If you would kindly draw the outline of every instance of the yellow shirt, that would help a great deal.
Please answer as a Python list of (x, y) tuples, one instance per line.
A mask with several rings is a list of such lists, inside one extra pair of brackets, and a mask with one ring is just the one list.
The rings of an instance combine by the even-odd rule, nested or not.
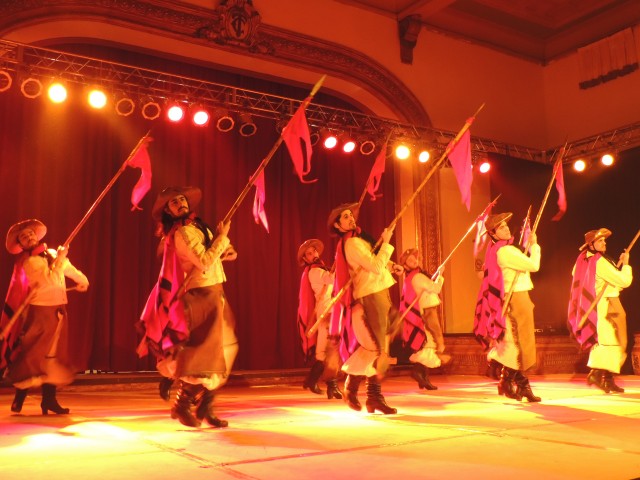
[(515, 287), (512, 292), (519, 292), (533, 290), (533, 284), (530, 277), (530, 272), (537, 272), (540, 266), (541, 250), (539, 244), (535, 244), (530, 247), (529, 255), (525, 255), (520, 249), (512, 245), (506, 245), (498, 249), (497, 256), (497, 261), (499, 266), (502, 270), (505, 292), (511, 291), (511, 286), (518, 273)]

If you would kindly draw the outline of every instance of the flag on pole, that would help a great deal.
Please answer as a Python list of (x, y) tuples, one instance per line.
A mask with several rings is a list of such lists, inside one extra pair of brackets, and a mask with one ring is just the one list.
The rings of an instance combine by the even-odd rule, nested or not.
[(367, 191), (371, 196), (371, 200), (374, 201), (382, 196), (382, 194), (376, 195), (380, 185), (382, 175), (385, 170), (385, 164), (387, 148), (387, 142), (384, 143), (375, 161), (367, 181)]
[(269, 232), (269, 227), (266, 213), (264, 208), (266, 197), (264, 174), (264, 170), (262, 170), (256, 179), (254, 185), (256, 188), (253, 207), (253, 215), (256, 223), (262, 223), (266, 231)]
[(138, 205), (139, 203), (150, 189), (152, 175), (150, 159), (147, 148), (148, 144), (152, 139), (148, 137), (142, 141), (138, 149), (128, 161), (128, 166), (135, 168), (139, 168), (141, 171), (141, 175), (138, 181), (132, 191), (131, 198), (132, 206), (131, 210), (142, 210)]
[(526, 248), (528, 244), (529, 238), (531, 234), (531, 224), (529, 215), (527, 215), (524, 220), (521, 233), (520, 246), (524, 247)]
[[(305, 107), (311, 99), (309, 98), (303, 102), (289, 122), (284, 128), (282, 132), (282, 137), (287, 146), (290, 155), (297, 175), (302, 183), (311, 183), (317, 181), (317, 179), (311, 180), (305, 180), (304, 176), (310, 173), (311, 167), (311, 160), (312, 150), (309, 130), (305, 112)], [(301, 144), (304, 143), (304, 152)]]
[(485, 223), (487, 219), (490, 214), (492, 207), (492, 205), (487, 209), (479, 216), (476, 221), (476, 235), (474, 243), (474, 248), (473, 252), (474, 258), (478, 258), (480, 253), (484, 248), (487, 242), (488, 237), (486, 228)]
[(461, 194), (462, 201), (465, 205), (468, 211), (470, 211), (471, 194), (472, 174), (470, 135), (469, 130), (466, 130), (461, 138), (454, 146), (448, 156), (451, 162)]
[(567, 208), (567, 204), (565, 190), (563, 172), (562, 162), (562, 158), (559, 158), (554, 167), (556, 170), (556, 188), (558, 192), (558, 206), (559, 210), (556, 214), (552, 219), (554, 221), (558, 221), (562, 218), (565, 213)]

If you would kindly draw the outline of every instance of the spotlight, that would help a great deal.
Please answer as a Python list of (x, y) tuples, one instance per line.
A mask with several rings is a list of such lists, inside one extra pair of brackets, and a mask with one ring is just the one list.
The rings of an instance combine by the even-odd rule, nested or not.
[(101, 109), (105, 107), (107, 102), (107, 97), (105, 93), (101, 90), (96, 88), (97, 89), (92, 89), (89, 93), (87, 98), (89, 105), (93, 108), (97, 109)]
[(409, 157), (411, 152), (410, 151), (409, 147), (403, 144), (401, 144), (395, 147), (395, 154), (396, 158), (400, 160), (404, 160), (408, 158)]
[(361, 154), (366, 155), (370, 155), (375, 149), (375, 144), (376, 143), (371, 140), (366, 140), (362, 142), (361, 142), (359, 150)]
[(480, 173), (486, 173), (490, 171), (491, 165), (488, 161), (484, 160), (479, 166), (479, 169)]
[(227, 109), (219, 108), (214, 112), (214, 116), (218, 118), (216, 124), (217, 129), (222, 132), (227, 132), (234, 128), (235, 123), (234, 119), (231, 117)]
[(239, 130), (240, 135), (246, 137), (252, 136), (256, 133), (257, 129), (256, 125), (252, 119), (251, 115), (247, 113), (241, 113), (239, 116), (240, 125)]
[(159, 104), (152, 100), (150, 100), (143, 104), (141, 111), (143, 118), (147, 120), (153, 120), (157, 119), (160, 115), (161, 110)]
[(181, 105), (176, 103), (172, 103), (167, 110), (167, 117), (170, 121), (174, 122), (178, 122), (183, 119), (185, 114), (185, 108)]
[(421, 163), (426, 163), (429, 161), (430, 157), (430, 153), (427, 149), (420, 151), (420, 152), (418, 156), (418, 161)]
[(610, 154), (603, 154), (601, 158), (601, 163), (605, 166), (611, 166), (614, 162), (614, 156)]
[(356, 142), (350, 139), (347, 139), (343, 144), (342, 150), (346, 153), (350, 153), (354, 151), (356, 146)]
[(36, 98), (41, 95), (43, 90), (43, 86), (41, 82), (37, 78), (30, 77), (21, 82), (21, 91), (24, 96), (31, 99)]
[(192, 115), (192, 119), (193, 123), (197, 126), (206, 126), (210, 119), (209, 113), (201, 106), (198, 106), (194, 111)]
[(574, 162), (573, 167), (575, 171), (580, 172), (584, 171), (586, 168), (586, 163), (583, 159), (579, 159)]
[(63, 103), (67, 98), (67, 89), (62, 83), (58, 82), (53, 82), (48, 89), (48, 96), (50, 100), (54, 103)]
[(12, 78), (8, 72), (4, 70), (0, 70), (0, 92), (4, 92), (6, 91), (11, 87), (12, 83)]
[(130, 98), (126, 97), (122, 97), (116, 102), (115, 106), (115, 110), (118, 115), (123, 116), (128, 116), (132, 114), (135, 109), (135, 105), (134, 101)]
[(323, 141), (323, 144), (326, 149), (334, 149), (338, 142), (337, 136), (336, 135), (332, 133), (328, 133), (325, 137)]

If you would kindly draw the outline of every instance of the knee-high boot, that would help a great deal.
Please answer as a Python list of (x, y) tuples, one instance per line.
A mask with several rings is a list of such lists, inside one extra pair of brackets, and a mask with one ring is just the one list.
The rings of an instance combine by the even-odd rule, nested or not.
[(180, 380), (180, 385), (176, 394), (176, 400), (171, 411), (171, 418), (178, 419), (184, 426), (196, 427), (200, 426), (201, 421), (194, 416), (191, 410), (191, 406), (195, 404), (196, 400), (196, 396), (202, 393), (203, 385), (198, 385), (190, 384)]
[(376, 376), (367, 377), (367, 396), (366, 405), (368, 413), (373, 413), (377, 410), (384, 414), (393, 414), (397, 413), (397, 409), (390, 407), (386, 402), (381, 392), (381, 386)]
[(428, 368), (422, 364), (418, 363), (415, 363), (411, 372), (411, 377), (417, 382), (420, 389), (433, 390), (437, 390), (437, 386), (433, 385), (430, 381), (428, 374)]
[(321, 376), (324, 370), (324, 361), (316, 360), (311, 368), (311, 369), (303, 384), (303, 388), (309, 390), (313, 393), (318, 394), (323, 394), (322, 390), (318, 387), (317, 383)]
[(15, 394), (14, 399), (11, 406), (11, 411), (15, 413), (20, 413), (22, 409), (24, 401), (28, 393), (28, 389), (21, 389), (15, 388)]
[(364, 377), (355, 375), (347, 375), (345, 383), (345, 394), (344, 399), (348, 406), (352, 409), (357, 411), (361, 411), (362, 407), (357, 397), (358, 393), (358, 389), (361, 382)]
[(604, 385), (610, 392), (617, 393), (624, 393), (625, 389), (619, 386), (615, 383), (613, 373), (609, 371), (604, 371)]
[(515, 378), (518, 371), (507, 367), (503, 366), (499, 382), (497, 387), (499, 394), (519, 401), (523, 398), (518, 393), (517, 385), (515, 383)]
[(327, 398), (330, 399), (334, 398), (337, 399), (341, 399), (343, 398), (343, 394), (340, 390), (338, 386), (337, 381), (335, 378), (326, 381), (327, 389)]
[(499, 380), (500, 378), (501, 372), (503, 365), (497, 361), (492, 358), (488, 363), (487, 367), (486, 376), (495, 380)]
[(42, 385), (42, 394), (41, 409), (43, 415), (47, 415), (49, 411), (58, 414), (68, 414), (70, 410), (62, 407), (58, 404), (56, 396), (56, 385), (46, 383)]
[(605, 377), (606, 373), (605, 370), (599, 369), (592, 369), (587, 376), (587, 385), (595, 385), (606, 393), (610, 393), (610, 383), (605, 381)]
[(533, 394), (529, 381), (529, 380), (521, 371), (517, 371), (515, 381), (517, 387), (516, 394), (521, 397), (527, 398), (528, 402), (540, 402), (541, 398)]
[(213, 402), (215, 395), (214, 391), (205, 389), (196, 400), (199, 402), (196, 412), (196, 416), (198, 420), (205, 420), (212, 426), (216, 428), (223, 428), (228, 426), (228, 421), (218, 418), (214, 413)]
[(159, 388), (159, 397), (168, 402), (170, 399), (170, 391), (172, 386), (174, 382), (174, 378), (164, 377), (160, 380), (158, 388)]

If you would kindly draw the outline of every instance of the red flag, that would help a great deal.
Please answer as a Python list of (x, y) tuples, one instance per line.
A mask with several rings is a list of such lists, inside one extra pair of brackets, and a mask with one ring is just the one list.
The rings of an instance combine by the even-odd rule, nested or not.
[[(309, 104), (310, 98), (303, 102), (289, 122), (284, 128), (282, 132), (282, 137), (287, 146), (297, 175), (302, 183), (313, 183), (318, 179), (307, 181), (302, 178), (309, 173), (311, 169), (311, 160), (312, 150), (309, 130), (306, 118), (304, 105)], [(303, 152), (301, 142), (305, 143), (305, 151)]]
[(385, 170), (385, 164), (387, 148), (387, 142), (382, 147), (375, 161), (367, 181), (367, 191), (371, 196), (372, 201), (374, 201), (378, 198), (382, 196), (382, 194), (376, 196), (376, 193), (379, 188), (382, 175)]
[(470, 210), (472, 175), (470, 138), (470, 132), (467, 130), (453, 148), (448, 156), (451, 162), (461, 194), (462, 201), (466, 206), (468, 211)]
[(480, 252), (485, 246), (487, 242), (487, 232), (485, 224), (486, 220), (490, 213), (493, 205), (492, 205), (487, 209), (479, 216), (476, 221), (476, 235), (474, 243), (474, 258), (478, 258)]
[(561, 157), (556, 163), (554, 167), (556, 170), (556, 188), (558, 192), (558, 206), (559, 210), (556, 214), (552, 219), (553, 221), (557, 221), (561, 219), (565, 213), (567, 208), (567, 204), (565, 190), (563, 173), (562, 162)]
[(148, 144), (152, 139), (148, 137), (141, 142), (141, 144), (133, 156), (128, 160), (128, 166), (141, 169), (141, 176), (132, 191), (131, 198), (132, 206), (131, 210), (142, 210), (138, 206), (139, 203), (150, 189), (152, 175), (150, 158), (147, 149)]
[(266, 200), (266, 196), (264, 176), (264, 170), (262, 170), (253, 184), (256, 188), (253, 207), (253, 215), (256, 223), (262, 223), (267, 232), (269, 232), (269, 227), (264, 205)]

